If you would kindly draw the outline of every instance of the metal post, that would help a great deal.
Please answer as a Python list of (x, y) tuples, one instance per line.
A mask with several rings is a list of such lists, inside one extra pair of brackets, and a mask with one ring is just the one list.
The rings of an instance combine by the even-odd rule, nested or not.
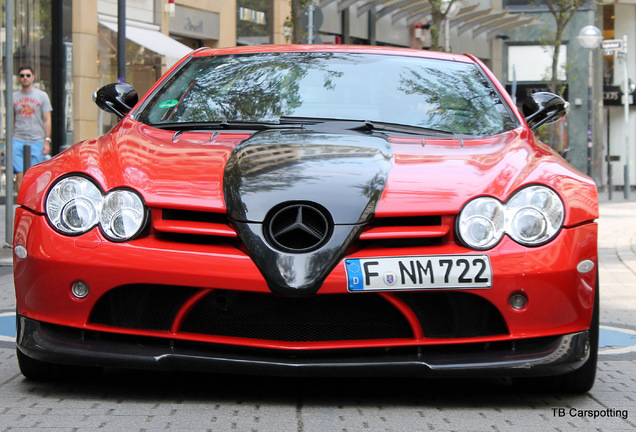
[(6, 168), (5, 173), (6, 178), (5, 221), (5, 247), (11, 247), (13, 236), (13, 220), (14, 214), (13, 201), (13, 194), (14, 190), (13, 183), (13, 148), (12, 144), (13, 136), (13, 64), (13, 42), (14, 8), (14, 1), (5, 1), (6, 39), (5, 62), (6, 69), (5, 73), (6, 81), (6, 124), (5, 147), (5, 164)]
[(593, 89), (593, 49), (588, 49), (588, 114), (587, 112), (588, 120), (587, 143), (587, 175), (592, 176), (592, 159), (593, 137)]
[(118, 30), (117, 41), (118, 81), (122, 83), (126, 81), (126, 4), (125, 0), (118, 0)]
[(31, 146), (27, 144), (25, 144), (23, 148), (23, 173), (26, 173), (27, 171), (31, 166)]
[(613, 173), (612, 169), (612, 165), (611, 161), (608, 161), (608, 199), (611, 201), (613, 198), (613, 182), (612, 177)]
[(625, 171), (624, 175), (625, 179), (624, 188), (624, 195), (625, 199), (629, 199), (631, 190), (630, 169), (631, 162), (630, 153), (631, 150), (630, 145), (629, 111), (629, 87), (627, 47), (627, 35), (624, 35), (623, 39), (624, 43), (623, 49), (624, 55), (624, 81), (623, 102), (624, 106), (625, 138)]
[[(450, 17), (446, 16), (444, 20), (445, 41), (445, 45), (444, 49), (446, 53), (451, 51), (450, 46)], [(448, 14), (448, 10), (447, 9), (447, 14)], [(450, 9), (450, 5), (449, 7), (448, 9)]]
[(314, 21), (313, 23), (315, 5), (311, 2), (308, 6), (308, 34), (307, 39), (309, 44), (313, 44), (314, 36)]

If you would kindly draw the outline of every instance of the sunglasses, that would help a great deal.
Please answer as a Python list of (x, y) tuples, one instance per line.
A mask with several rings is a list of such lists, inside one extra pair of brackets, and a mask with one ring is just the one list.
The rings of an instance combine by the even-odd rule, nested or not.
[(22, 78), (26, 77), (29, 78), (33, 75), (31, 74), (19, 74), (19, 77)]

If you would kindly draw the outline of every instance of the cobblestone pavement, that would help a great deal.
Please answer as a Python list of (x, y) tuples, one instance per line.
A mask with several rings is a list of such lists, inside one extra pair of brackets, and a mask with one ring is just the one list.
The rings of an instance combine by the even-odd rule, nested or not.
[[(636, 248), (636, 202), (610, 201), (602, 200), (599, 224), (599, 243), (601, 286), (601, 351), (596, 385), (588, 395), (570, 396), (518, 392), (505, 380), (293, 379), (182, 374), (165, 374), (112, 370), (96, 381), (45, 384), (26, 381), (19, 373), (12, 336), (0, 336), (0, 431), (39, 430), (74, 431), (119, 430), (296, 431), (300, 432), (349, 431), (625, 431), (636, 430)], [(6, 330), (13, 318), (14, 300), (9, 251), (0, 252), (0, 292), (0, 327)], [(0, 224), (5, 211), (0, 207)]]

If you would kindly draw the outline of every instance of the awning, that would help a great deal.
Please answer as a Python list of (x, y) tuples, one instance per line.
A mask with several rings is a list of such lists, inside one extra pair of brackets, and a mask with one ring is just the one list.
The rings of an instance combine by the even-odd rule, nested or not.
[[(501, 10), (496, 10), (492, 7), (486, 10), (477, 10), (480, 4), (466, 6), (460, 9), (458, 15), (450, 19), (451, 28), (458, 26), (458, 35), (471, 30), (473, 38), (483, 33), (487, 33), (487, 38), (492, 39), (499, 32), (531, 24), (536, 18), (521, 19), (525, 14), (511, 13), (509, 9)], [(432, 12), (432, 7), (429, 0), (319, 0), (319, 6), (324, 7), (336, 1), (338, 13), (356, 4), (358, 17), (367, 12), (374, 11), (374, 17), (376, 21), (390, 15), (392, 24), (406, 18), (406, 23), (410, 25), (424, 18), (429, 20)]]
[[(126, 27), (126, 38), (131, 41), (148, 49), (158, 54), (165, 56), (166, 65), (169, 69), (173, 65), (180, 59), (192, 51), (191, 48), (160, 32), (159, 30), (133, 25), (128, 21)], [(118, 26), (116, 22), (111, 22), (110, 19), (100, 17), (99, 23), (117, 34)]]

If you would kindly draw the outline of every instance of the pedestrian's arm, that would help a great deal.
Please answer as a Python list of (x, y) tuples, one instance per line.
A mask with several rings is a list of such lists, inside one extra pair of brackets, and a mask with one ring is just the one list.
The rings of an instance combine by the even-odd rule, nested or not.
[(43, 113), (43, 117), (45, 133), (45, 139), (44, 144), (42, 148), (42, 153), (45, 155), (51, 153), (51, 143), (50, 139), (51, 133), (51, 112), (49, 111)]

